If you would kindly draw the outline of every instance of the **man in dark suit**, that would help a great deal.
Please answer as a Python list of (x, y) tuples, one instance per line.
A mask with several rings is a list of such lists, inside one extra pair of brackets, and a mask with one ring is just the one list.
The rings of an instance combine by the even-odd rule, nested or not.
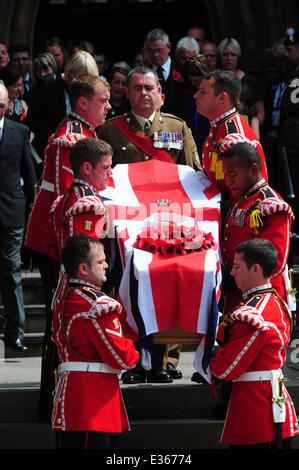
[(145, 41), (146, 49), (154, 71), (158, 75), (162, 91), (165, 96), (164, 104), (161, 110), (164, 112), (173, 114), (180, 117), (184, 117), (180, 114), (180, 110), (178, 106), (177, 100), (183, 84), (183, 77), (184, 71), (183, 66), (176, 63), (170, 57), (171, 46), (168, 35), (162, 30), (157, 28), (150, 31), (147, 35)]
[(28, 349), (23, 343), (25, 314), (24, 309), (21, 279), (20, 260), (25, 214), (25, 206), (24, 191), (27, 203), (33, 202), (36, 178), (29, 145), (29, 129), (22, 124), (15, 122), (4, 117), (5, 112), (8, 102), (8, 92), (4, 85), (0, 83), (0, 288), (5, 317), (4, 340), (6, 345), (18, 351), (24, 352)]

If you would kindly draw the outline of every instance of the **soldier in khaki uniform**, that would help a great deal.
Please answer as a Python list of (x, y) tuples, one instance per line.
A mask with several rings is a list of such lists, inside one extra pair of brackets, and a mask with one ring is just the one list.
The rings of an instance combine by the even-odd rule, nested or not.
[[(159, 155), (162, 150), (168, 154), (172, 161), (178, 164), (186, 164), (198, 170), (202, 170), (196, 146), (190, 130), (183, 120), (173, 115), (156, 111), (161, 106), (161, 89), (157, 76), (151, 69), (144, 67), (139, 67), (132, 70), (128, 75), (126, 93), (131, 105), (131, 111), (125, 115), (108, 120), (97, 131), (99, 138), (109, 142), (113, 149), (113, 166), (119, 163), (132, 163), (147, 160), (151, 158), (163, 158)], [(164, 160), (168, 157), (163, 155)]]
[[(184, 121), (173, 115), (159, 112), (163, 99), (158, 77), (152, 69), (145, 67), (137, 67), (128, 74), (127, 81), (126, 95), (130, 101), (131, 111), (122, 116), (108, 120), (97, 131), (98, 137), (108, 142), (113, 147), (113, 155), (112, 166), (121, 163), (128, 163), (141, 162), (153, 158), (173, 162), (177, 164), (186, 164), (197, 170), (202, 170), (195, 142), (189, 129)], [(172, 382), (173, 378), (182, 378), (182, 373), (176, 369), (179, 358), (181, 346), (174, 347), (169, 345), (155, 345), (155, 353), (152, 359), (152, 370), (147, 373), (147, 382)], [(145, 371), (127, 372), (124, 377), (125, 383), (136, 383), (145, 380)]]

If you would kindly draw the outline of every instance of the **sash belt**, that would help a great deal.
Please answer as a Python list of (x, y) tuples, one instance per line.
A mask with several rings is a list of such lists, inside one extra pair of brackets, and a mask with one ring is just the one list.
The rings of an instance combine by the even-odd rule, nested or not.
[(282, 384), (283, 378), (282, 369), (277, 370), (263, 371), (255, 371), (247, 372), (241, 375), (238, 379), (234, 380), (234, 382), (246, 382), (255, 381), (259, 382), (266, 381), (270, 381), (272, 389), (272, 407), (273, 419), (274, 423), (281, 423), (285, 422), (286, 418), (286, 405), (289, 401), (288, 397), (285, 398), (283, 395), (283, 391)]
[(41, 189), (44, 189), (51, 192), (54, 192), (54, 184), (46, 181), (44, 180), (42, 180), (41, 185)]
[(121, 373), (121, 370), (119, 370), (112, 368), (106, 364), (104, 363), (82, 362), (72, 361), (74, 362), (64, 362), (59, 365), (58, 369), (58, 373), (61, 374), (66, 371), (94, 372), (103, 373), (117, 374)]
[(254, 371), (250, 372), (247, 372), (241, 375), (238, 379), (234, 380), (234, 382), (245, 381), (267, 381), (272, 380), (272, 371)]

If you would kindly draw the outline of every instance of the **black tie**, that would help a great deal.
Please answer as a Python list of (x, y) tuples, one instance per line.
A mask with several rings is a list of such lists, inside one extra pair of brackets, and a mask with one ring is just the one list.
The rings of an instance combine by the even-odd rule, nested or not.
[(165, 82), (163, 74), (163, 69), (160, 65), (157, 69), (157, 74), (161, 85)]

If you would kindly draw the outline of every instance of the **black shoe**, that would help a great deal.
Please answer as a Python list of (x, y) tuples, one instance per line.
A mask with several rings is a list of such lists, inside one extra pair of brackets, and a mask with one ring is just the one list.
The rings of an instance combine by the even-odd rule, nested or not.
[(18, 338), (15, 342), (7, 340), (5, 340), (5, 345), (14, 350), (20, 352), (27, 352), (28, 348), (23, 344), (22, 340), (21, 340)]
[(6, 321), (4, 317), (0, 314), (0, 334), (4, 333), (5, 325)]
[(150, 383), (172, 383), (173, 381), (173, 379), (169, 373), (168, 373), (164, 370), (152, 370), (147, 373), (147, 382)]
[(191, 381), (201, 384), (205, 385), (209, 385), (209, 383), (203, 378), (199, 372), (194, 372), (191, 378)]
[(173, 364), (168, 362), (166, 368), (166, 372), (174, 379), (181, 379), (183, 375), (181, 371), (176, 369), (173, 365)]
[(124, 384), (134, 384), (145, 383), (146, 379), (146, 375), (141, 373), (131, 371), (127, 371), (123, 373), (121, 378)]

